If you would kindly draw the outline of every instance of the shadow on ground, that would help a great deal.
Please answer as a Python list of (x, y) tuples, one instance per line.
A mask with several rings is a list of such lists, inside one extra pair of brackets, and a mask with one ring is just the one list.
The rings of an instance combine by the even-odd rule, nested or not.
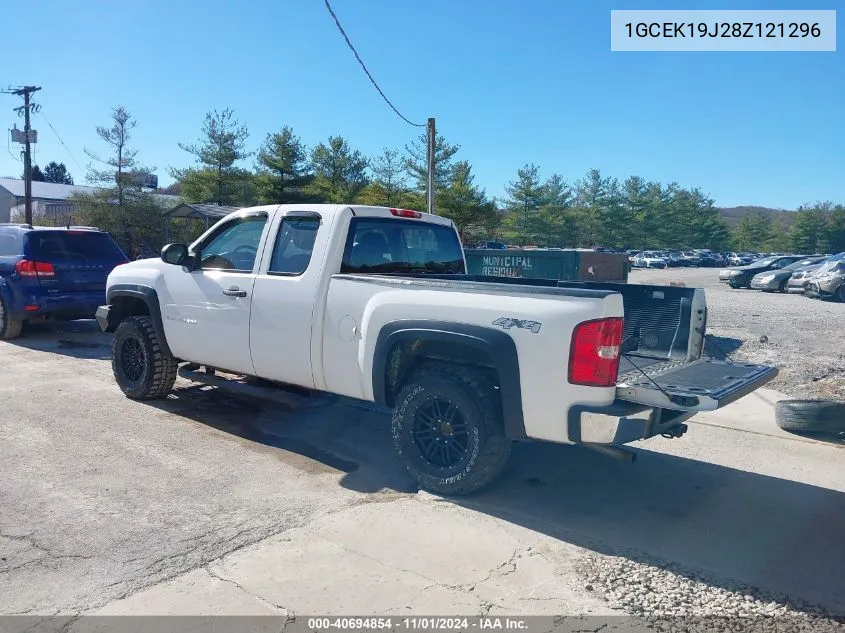
[[(845, 493), (642, 449), (635, 464), (619, 462), (577, 447), (527, 442), (515, 445), (512, 461), (501, 479), (480, 494), (448, 501), (600, 553), (619, 555), (645, 563), (660, 564), (664, 560), (733, 590), (735, 582), (823, 605), (832, 612), (845, 614), (845, 537)], [(388, 490), (413, 493), (416, 487), (392, 454), (388, 415), (371, 407), (344, 400), (339, 404), (296, 409), (235, 396), (217, 389), (194, 387), (177, 389), (169, 399), (149, 404), (194, 420), (276, 452), (284, 462), (292, 457), (322, 464), (324, 471), (340, 474), (342, 486), (365, 494)], [(653, 447), (666, 440), (655, 439), (640, 445)]]
[(720, 360), (729, 360), (730, 355), (734, 353), (741, 348), (744, 342), (740, 339), (730, 337), (718, 336), (706, 333), (705, 338), (703, 354), (710, 357)]
[(73, 321), (46, 322), (35, 324), (27, 324), (19, 338), (12, 339), (5, 342), (19, 347), (77, 358), (106, 360), (111, 358), (111, 335), (101, 332), (95, 320), (77, 320)]

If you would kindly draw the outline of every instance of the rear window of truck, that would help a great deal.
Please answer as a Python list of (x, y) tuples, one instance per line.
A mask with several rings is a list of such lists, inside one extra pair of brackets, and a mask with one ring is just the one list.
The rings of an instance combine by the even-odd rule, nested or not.
[(392, 273), (427, 272), (445, 274), (461, 274), (465, 272), (463, 254), (458, 237), (453, 227), (411, 220), (399, 220), (387, 218), (359, 218), (352, 219), (348, 235), (341, 268), (341, 273)]

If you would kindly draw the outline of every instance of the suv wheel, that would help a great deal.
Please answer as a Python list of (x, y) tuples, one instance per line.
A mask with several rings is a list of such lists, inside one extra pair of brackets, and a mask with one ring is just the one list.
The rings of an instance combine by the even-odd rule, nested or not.
[(149, 316), (133, 316), (122, 321), (115, 332), (112, 347), (112, 367), (115, 379), (123, 393), (132, 399), (149, 399), (161, 397), (170, 391), (175, 381), (178, 363), (170, 354), (164, 351)]
[(468, 368), (445, 365), (432, 365), (422, 369), (405, 385), (397, 397), (392, 420), (393, 447), (408, 471), (423, 490), (439, 494), (458, 495), (474, 492), (494, 480), (504, 468), (510, 456), (511, 443), (505, 434), (497, 392), (489, 381), (478, 371)]
[(16, 319), (9, 313), (6, 301), (0, 296), (0, 339), (6, 340), (16, 338), (20, 335), (23, 323), (22, 319)]

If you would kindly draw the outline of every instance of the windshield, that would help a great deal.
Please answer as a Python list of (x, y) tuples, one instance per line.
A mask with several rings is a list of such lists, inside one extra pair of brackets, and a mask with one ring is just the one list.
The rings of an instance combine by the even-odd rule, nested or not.
[(411, 272), (456, 274), (465, 273), (463, 254), (457, 235), (453, 227), (411, 220), (397, 220), (385, 218), (354, 218), (351, 224), (341, 268), (341, 273), (406, 273)]
[(781, 270), (787, 270), (792, 271), (812, 265), (817, 263), (822, 260), (818, 258), (809, 258), (797, 261), (785, 267)]
[(773, 258), (769, 257), (771, 258), (766, 258), (754, 261), (752, 265), (759, 266), (769, 266), (773, 264), (778, 258)]

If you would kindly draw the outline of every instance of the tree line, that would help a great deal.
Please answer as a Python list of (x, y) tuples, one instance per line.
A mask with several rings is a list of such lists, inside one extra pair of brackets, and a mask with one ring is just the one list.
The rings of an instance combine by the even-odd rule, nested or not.
[[(555, 172), (544, 178), (537, 164), (524, 164), (505, 187), (506, 197), (497, 200), (476, 184), (471, 163), (457, 158), (461, 147), (438, 133), (435, 144), (435, 212), (453, 219), (465, 244), (491, 239), (516, 244), (558, 247), (695, 248), (816, 252), (845, 249), (845, 208), (828, 202), (800, 208), (789, 231), (773, 224), (770, 216), (763, 214), (748, 215), (731, 231), (709, 196), (700, 189), (660, 183), (635, 176), (619, 181), (593, 169), (571, 182)], [(354, 203), (424, 210), (427, 179), (425, 134), (400, 148), (386, 148), (376, 156), (366, 156), (341, 136), (332, 136), (309, 148), (289, 125), (266, 135), (255, 153), (248, 151), (249, 132), (230, 109), (207, 112), (197, 141), (177, 143), (193, 160), (192, 166), (167, 168), (177, 184), (168, 188), (186, 201), (241, 207), (257, 204), (292, 203)], [(131, 141), (137, 123), (125, 107), (113, 108), (110, 123), (95, 130), (108, 152), (105, 157), (86, 149), (93, 162), (87, 178), (101, 187), (96, 193), (74, 196), (77, 219), (109, 230), (125, 250), (133, 255), (142, 247), (156, 251), (163, 243), (162, 203), (153, 193), (143, 188), (137, 175), (155, 171), (139, 162)], [(190, 240), (197, 236), (200, 226), (182, 223), (170, 237)]]

